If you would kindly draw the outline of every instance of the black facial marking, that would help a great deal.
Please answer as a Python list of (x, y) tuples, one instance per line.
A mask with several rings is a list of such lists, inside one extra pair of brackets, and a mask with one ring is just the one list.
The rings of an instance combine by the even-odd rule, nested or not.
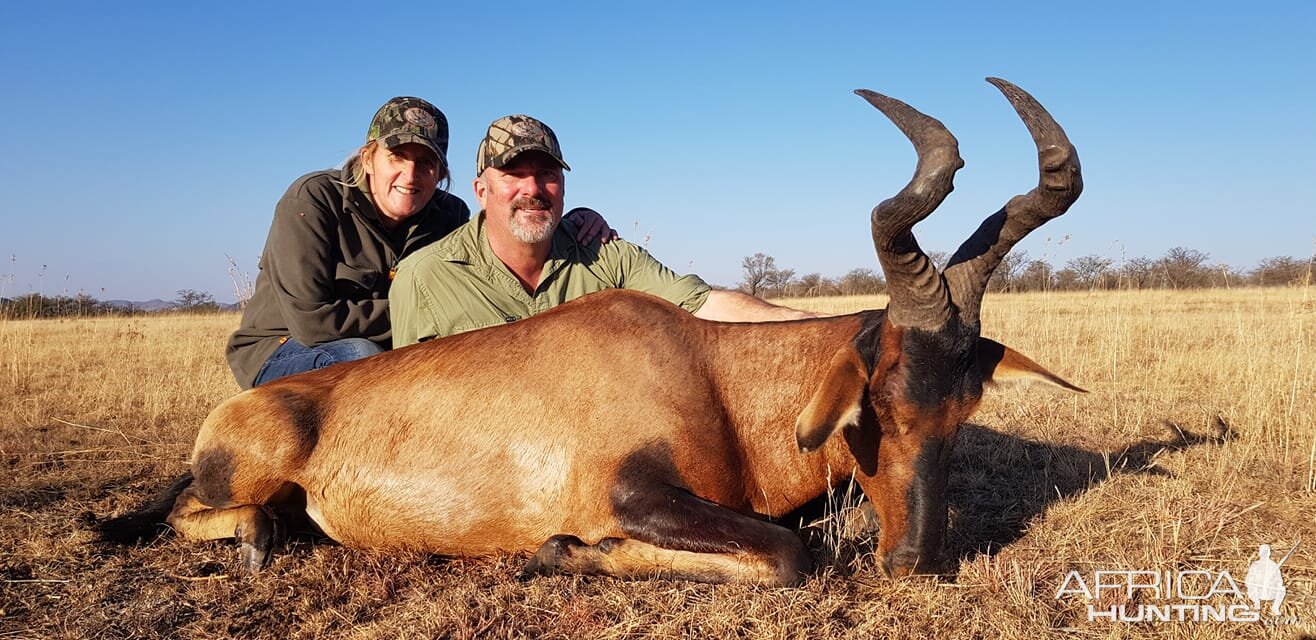
[(949, 472), (949, 460), (953, 442), (930, 437), (924, 443), (914, 463), (914, 472), (906, 497), (908, 510), (906, 534), (897, 548), (892, 551), (890, 559), (896, 564), (917, 562), (919, 570), (934, 571), (939, 570), (945, 541), (948, 517), (946, 490)]
[(909, 328), (903, 329), (901, 365), (905, 378), (906, 398), (921, 408), (932, 409), (942, 406), (948, 401), (981, 396), (983, 379), (977, 356), (978, 332), (963, 325), (956, 319), (952, 319), (946, 327), (938, 331), (926, 331)]

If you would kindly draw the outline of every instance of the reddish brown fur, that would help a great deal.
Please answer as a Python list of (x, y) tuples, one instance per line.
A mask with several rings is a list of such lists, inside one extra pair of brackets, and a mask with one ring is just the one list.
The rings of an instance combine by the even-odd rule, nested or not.
[[(702, 321), (660, 300), (632, 292), (609, 290), (523, 322), (394, 351), (377, 357), (272, 382), (234, 397), (215, 409), (201, 429), (193, 455), (196, 482), (180, 498), (169, 523), (189, 538), (228, 537), (263, 512), (251, 510), (304, 489), (308, 511), (330, 537), (350, 546), (421, 549), (455, 556), (534, 550), (555, 534), (569, 533), (591, 544), (607, 538), (626, 538), (631, 524), (619, 521), (612, 491), (624, 477), (647, 487), (669, 486), (743, 514), (780, 515), (798, 507), (861, 467), (860, 480), (882, 517), (884, 551), (895, 545), (906, 528), (902, 506), (918, 441), (896, 436), (903, 430), (958, 420), (970, 407), (948, 407), (945, 415), (926, 416), (891, 399), (899, 384), (899, 329), (886, 328), (878, 369), (871, 382), (883, 434), (881, 462), (868, 470), (851, 437), (829, 439), (817, 454), (802, 453), (789, 426), (829, 374), (829, 365), (848, 350), (863, 321), (860, 316), (765, 324), (721, 324)], [(761, 532), (767, 550), (752, 553), (708, 552), (728, 558), (688, 565), (752, 567), (718, 579), (778, 583), (802, 566), (799, 559), (779, 564), (791, 543), (771, 532)], [(666, 453), (655, 468), (627, 475), (627, 461), (653, 446)], [(734, 531), (759, 526), (729, 514)], [(711, 578), (693, 569), (684, 577)], [(854, 357), (841, 358), (853, 370)]]

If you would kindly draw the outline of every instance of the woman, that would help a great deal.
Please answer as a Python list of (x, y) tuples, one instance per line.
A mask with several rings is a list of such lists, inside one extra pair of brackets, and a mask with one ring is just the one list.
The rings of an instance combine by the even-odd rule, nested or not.
[[(366, 143), (339, 170), (315, 171), (296, 180), (277, 204), (252, 298), (247, 302), (240, 326), (230, 339), (225, 355), (239, 384), (245, 389), (282, 377), (380, 353), (392, 346), (388, 311), (388, 291), (395, 266), (403, 257), (443, 237), (471, 217), (465, 202), (437, 187), (450, 177), (447, 160), (448, 126), (445, 115), (426, 100), (397, 96), (381, 107), (371, 121)], [(607, 228), (605, 222), (590, 210), (579, 210), (585, 218), (581, 225), (583, 242)]]

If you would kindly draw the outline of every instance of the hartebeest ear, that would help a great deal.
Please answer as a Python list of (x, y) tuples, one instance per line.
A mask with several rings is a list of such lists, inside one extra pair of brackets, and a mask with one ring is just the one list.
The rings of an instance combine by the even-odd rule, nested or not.
[(1000, 384), (1015, 381), (1033, 381), (1079, 393), (1087, 393), (1087, 391), (1074, 385), (1054, 374), (1025, 356), (995, 341), (980, 337), (978, 343), (979, 361), (984, 381)]
[(860, 405), (868, 380), (867, 370), (857, 350), (848, 343), (835, 353), (828, 366), (828, 370), (809, 402), (797, 418), (796, 429), (797, 444), (802, 452), (816, 451), (840, 427), (857, 425), (861, 411)]

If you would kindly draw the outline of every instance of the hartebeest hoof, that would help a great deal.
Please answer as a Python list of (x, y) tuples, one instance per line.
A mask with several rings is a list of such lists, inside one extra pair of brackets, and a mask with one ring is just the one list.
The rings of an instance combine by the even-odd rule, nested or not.
[(273, 550), (281, 539), (281, 527), (278, 519), (270, 509), (262, 507), (248, 520), (239, 524), (235, 531), (235, 537), (239, 545), (239, 555), (243, 568), (250, 573), (257, 573), (268, 564)]
[(559, 572), (564, 561), (571, 557), (576, 550), (588, 546), (579, 538), (573, 535), (559, 534), (548, 539), (527, 563), (522, 572), (522, 576), (551, 575)]

